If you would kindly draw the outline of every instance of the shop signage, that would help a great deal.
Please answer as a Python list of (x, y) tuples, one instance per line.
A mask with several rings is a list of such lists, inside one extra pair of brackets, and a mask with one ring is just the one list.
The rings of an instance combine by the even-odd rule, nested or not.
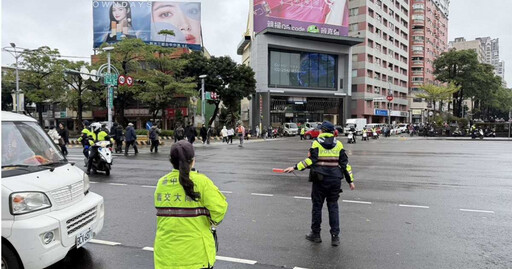
[(406, 117), (408, 116), (407, 113), (408, 112), (400, 111), (391, 111), (390, 114), (390, 116), (401, 117)]
[(181, 111), (182, 116), (188, 116), (188, 109), (187, 107), (184, 107), (180, 108), (170, 108), (166, 109), (167, 117), (170, 118), (175, 118), (178, 110)]
[(388, 116), (388, 110), (376, 109), (374, 111), (374, 115), (377, 116)]
[(412, 110), (412, 115), (421, 115), (422, 114), (422, 110), (416, 109), (414, 110)]
[(125, 109), (124, 112), (125, 116), (151, 116), (149, 109), (145, 108), (141, 108), (143, 109)]

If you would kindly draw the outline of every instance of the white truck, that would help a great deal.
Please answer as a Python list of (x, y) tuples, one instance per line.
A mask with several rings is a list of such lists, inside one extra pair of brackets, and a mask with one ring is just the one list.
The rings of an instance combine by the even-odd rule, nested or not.
[(344, 131), (345, 136), (348, 136), (348, 134), (351, 128), (354, 127), (355, 127), (356, 131), (356, 135), (361, 135), (362, 133), (363, 128), (367, 125), (367, 120), (363, 118), (354, 118), (352, 119), (347, 119)]
[(283, 125), (283, 132), (284, 136), (294, 136), (299, 134), (299, 132), (298, 125), (295, 123), (286, 123), (284, 124)]
[(54, 143), (37, 123), (35, 119), (22, 115), (3, 111), (1, 115), (2, 121), (2, 132), (1, 209), (2, 223), (1, 227), (2, 241), (2, 268), (23, 268), (28, 269), (45, 268), (63, 259), (71, 249), (79, 248), (96, 236), (102, 230), (104, 221), (104, 204), (102, 196), (89, 191), (90, 183), (87, 175), (73, 163), (69, 163)]

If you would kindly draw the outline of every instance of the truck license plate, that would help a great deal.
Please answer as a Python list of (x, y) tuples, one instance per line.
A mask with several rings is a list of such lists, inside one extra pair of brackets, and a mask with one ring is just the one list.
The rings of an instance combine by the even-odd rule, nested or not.
[(93, 234), (91, 229), (89, 229), (87, 230), (82, 232), (76, 236), (76, 248), (79, 248), (92, 239), (92, 236)]

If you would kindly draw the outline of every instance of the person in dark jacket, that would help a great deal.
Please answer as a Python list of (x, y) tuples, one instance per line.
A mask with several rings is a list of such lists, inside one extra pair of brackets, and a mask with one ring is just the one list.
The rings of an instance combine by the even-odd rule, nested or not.
[(191, 122), (188, 127), (187, 127), (185, 131), (186, 131), (186, 135), (189, 142), (189, 143), (193, 144), (195, 141), (196, 135), (197, 137), (197, 132), (195, 127), (194, 127)]
[(137, 136), (136, 135), (135, 130), (133, 126), (133, 123), (129, 123), (127, 129), (126, 127), (125, 141), (126, 145), (125, 146), (125, 156), (127, 156), (130, 145), (132, 145), (136, 154), (138, 154), (138, 151), (136, 143)]
[(109, 136), (115, 140), (115, 152), (118, 153), (122, 153), (122, 142), (124, 139), (123, 134), (123, 130), (121, 125), (120, 125), (116, 122), (114, 122), (109, 134)]
[(154, 148), (156, 154), (157, 153), (158, 153), (159, 140), (159, 136), (161, 132), (161, 130), (155, 125), (153, 125), (150, 129), (149, 134), (149, 138), (151, 142), (150, 151), (152, 154)]
[(203, 124), (200, 130), (200, 135), (202, 139), (203, 144), (205, 144), (206, 143), (207, 135), (208, 132), (207, 129), (204, 124)]
[(66, 145), (69, 144), (69, 132), (62, 123), (59, 123), (59, 125), (58, 132), (62, 139), (63, 139), (63, 143), (60, 144), (61, 150), (62, 151), (64, 155), (68, 155), (68, 151)]
[(174, 134), (175, 142), (176, 143), (184, 138), (185, 134), (185, 131), (181, 124), (178, 124), (176, 127)]

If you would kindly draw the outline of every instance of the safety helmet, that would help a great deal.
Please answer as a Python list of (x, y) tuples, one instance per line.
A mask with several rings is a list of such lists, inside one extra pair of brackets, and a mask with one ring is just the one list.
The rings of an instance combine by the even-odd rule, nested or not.
[(94, 124), (93, 122), (90, 126), (91, 130), (94, 132), (96, 132), (100, 130), (101, 128), (101, 124), (96, 122)]
[(91, 125), (90, 124), (88, 120), (84, 120), (83, 123), (83, 125), (87, 127)]

